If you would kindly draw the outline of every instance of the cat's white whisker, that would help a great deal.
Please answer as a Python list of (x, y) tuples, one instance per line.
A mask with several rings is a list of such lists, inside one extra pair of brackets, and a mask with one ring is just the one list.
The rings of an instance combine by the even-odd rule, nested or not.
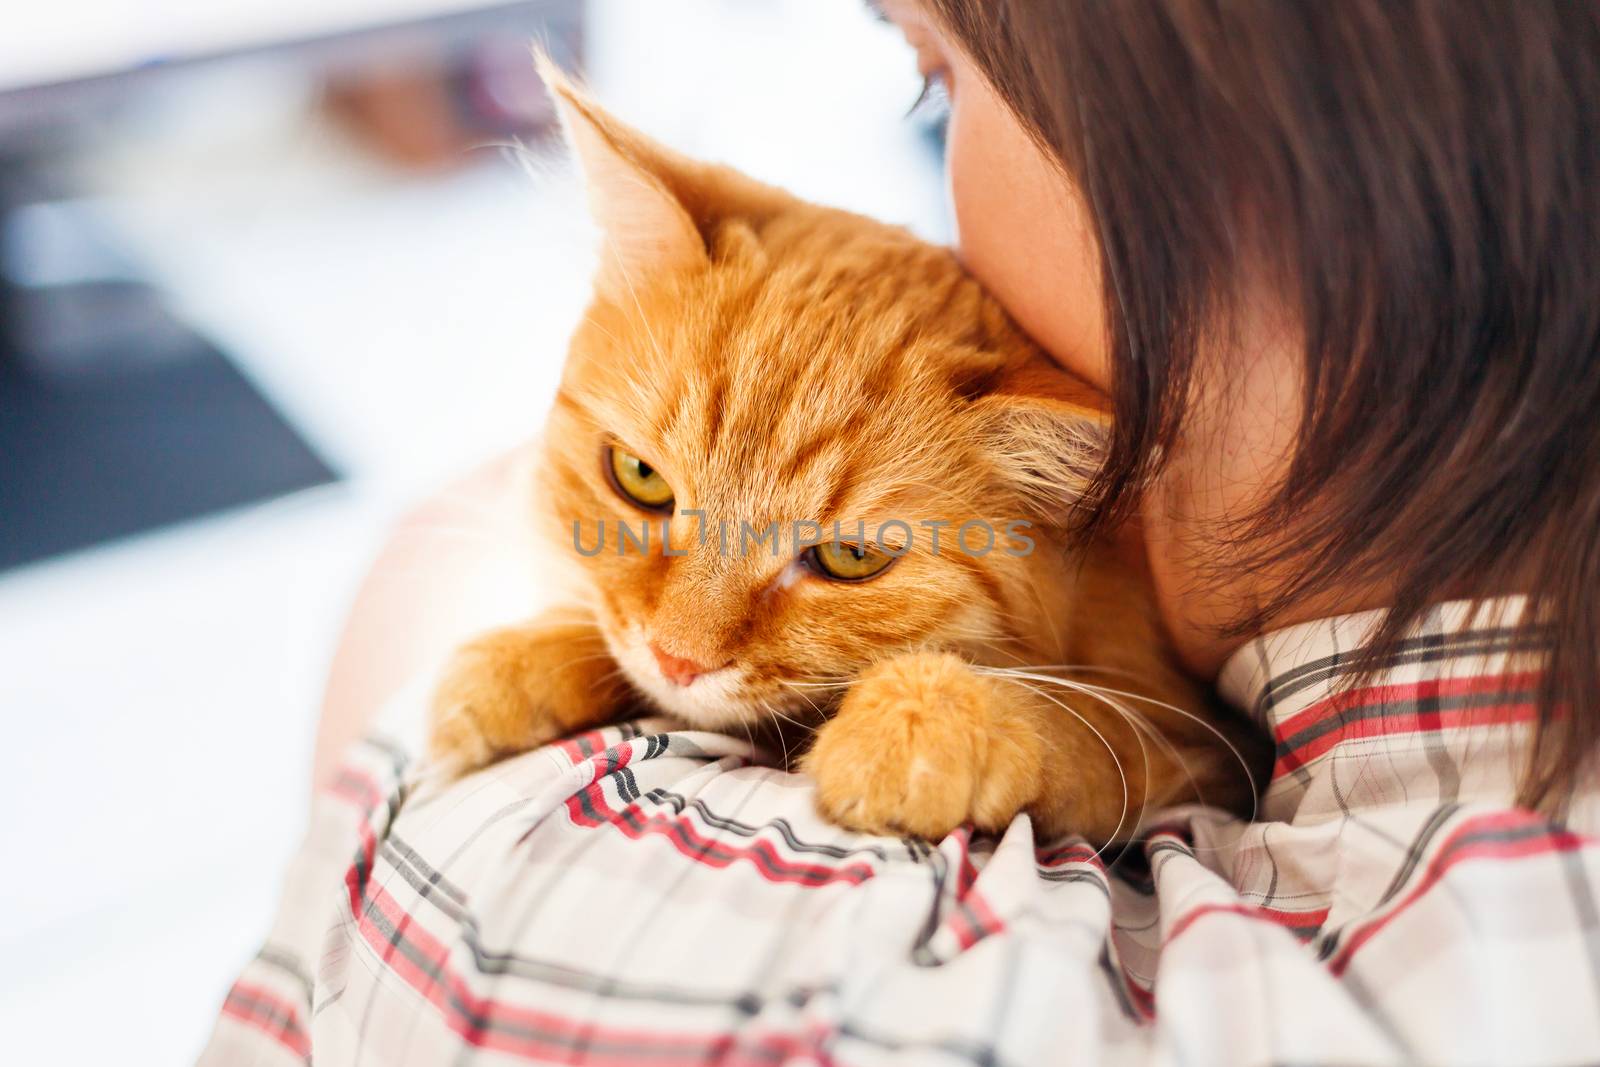
[(799, 729), (808, 733), (813, 733), (819, 728), (801, 722), (782, 712), (775, 707), (769, 705), (766, 709), (773, 716)]
[[(1117, 770), (1123, 791), (1123, 800), (1119, 818), (1106, 844), (1096, 851), (1097, 858), (1115, 841), (1127, 819), (1130, 797), (1130, 791), (1125, 771), (1115, 750), (1101, 732), (1083, 715), (1063, 701), (1027, 684), (1026, 676), (1016, 675), (1009, 672), (996, 672), (993, 676), (1021, 685), (1037, 695), (1056, 704), (1075, 718), (1098, 739), (1108, 752)], [(1038, 676), (1045, 679), (1049, 676)]]
[(1134, 737), (1140, 748), (1143, 768), (1141, 802), (1138, 816), (1133, 825), (1134, 832), (1143, 825), (1150, 806), (1150, 795), (1151, 769), (1149, 753), (1140, 729), (1140, 716), (1135, 712), (1119, 701), (1091, 693), (1086, 687), (1078, 690), (1098, 697), (1132, 728)]
[(994, 656), (1004, 657), (1014, 662), (1016, 666), (1026, 668), (1031, 665), (1021, 651), (1000, 647), (1000, 643), (1014, 643), (1024, 650), (1026, 646), (1021, 637), (988, 634), (974, 631), (964, 637), (959, 631), (955, 634), (959, 641), (948, 649), (965, 659), (979, 661)]
[[(1140, 745), (1146, 771), (1145, 781), (1149, 782), (1149, 755), (1144, 740), (1145, 735), (1160, 746), (1172, 759), (1176, 767), (1184, 773), (1201, 802), (1205, 802), (1203, 791), (1173, 744), (1138, 713), (1100, 687), (1068, 679), (1036, 678), (1039, 682), (1048, 681), (1099, 700), (1114, 711), (1134, 729), (1136, 740)], [(981, 668), (982, 673), (1010, 675), (1014, 677), (1028, 677), (1028, 672), (1005, 668)], [(1141, 822), (1148, 807), (1150, 799), (1147, 785), (1140, 816)], [(1033, 690), (1043, 696), (1037, 688)]]
[[(1174, 744), (1166, 738), (1142, 715), (1118, 701), (1115, 706), (1119, 713), (1136, 729), (1148, 737), (1166, 753), (1183, 773), (1202, 804), (1207, 803), (1203, 789), (1188, 768), (1187, 764)], [(1085, 683), (1083, 691), (1090, 692), (1095, 688)]]
[[(789, 749), (782, 730), (776, 731), (783, 754), (784, 770), (788, 774), (791, 770)], [(758, 709), (768, 714), (778, 715), (765, 698), (760, 698), (757, 702)]]
[(1258, 789), (1258, 784), (1248, 761), (1235, 744), (1228, 739), (1219, 729), (1201, 717), (1180, 707), (1140, 693), (1113, 689), (1106, 687), (1097, 687), (1103, 692), (1144, 702), (1172, 712), (1195, 723), (1213, 735), (1230, 753), (1239, 764), (1251, 788), (1252, 798), (1251, 822), (1255, 819)]
[[(1258, 784), (1248, 761), (1235, 745), (1216, 727), (1199, 716), (1180, 707), (1144, 694), (1010, 668), (980, 668), (983, 672), (1047, 682), (1103, 699), (1114, 696), (1143, 702), (1169, 711), (1192, 721), (1214, 735), (1239, 764), (1251, 788), (1252, 808), (1249, 821), (1253, 821), (1258, 813)], [(1163, 738), (1178, 765), (1188, 777), (1202, 803), (1204, 798), (1185, 761), (1178, 757), (1176, 750), (1167, 739)], [(1072, 665), (1052, 665), (1041, 669), (1081, 669)], [(1159, 731), (1146, 721), (1152, 736), (1159, 736)], [(1113, 668), (1102, 668), (1108, 672), (1131, 673)]]
[(1150, 784), (1151, 780), (1149, 752), (1144, 739), (1146, 735), (1163, 747), (1174, 763), (1189, 779), (1191, 785), (1199, 792), (1198, 785), (1174, 746), (1159, 734), (1142, 716), (1122, 702), (1097, 691), (1093, 686), (1063, 679), (1056, 681), (1073, 691), (1079, 692), (1099, 700), (1112, 710), (1133, 729), (1135, 739), (1140, 747), (1144, 770), (1144, 784), (1139, 815), (1135, 828), (1143, 825), (1151, 803)]
[[(818, 686), (808, 686), (802, 683), (796, 683), (785, 680), (779, 679), (780, 684), (797, 691), (797, 695), (809, 705), (812, 713), (820, 720), (826, 718), (826, 712), (809, 694), (803, 691), (807, 688), (818, 688)], [(838, 687), (843, 689), (850, 683), (840, 682), (828, 688)], [(820, 727), (810, 727), (813, 732)]]

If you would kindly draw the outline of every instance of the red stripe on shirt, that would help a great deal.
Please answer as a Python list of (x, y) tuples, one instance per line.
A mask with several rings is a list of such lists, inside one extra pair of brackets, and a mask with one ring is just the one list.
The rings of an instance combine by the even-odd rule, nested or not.
[[(1416, 886), (1389, 911), (1355, 930), (1328, 964), (1330, 971), (1337, 976), (1345, 971), (1358, 951), (1387, 926), (1417, 903), (1453, 869), (1464, 862), (1486, 859), (1512, 860), (1572, 851), (1595, 846), (1596, 842), (1575, 833), (1546, 823), (1536, 815), (1524, 811), (1507, 810), (1466, 820), (1441, 846)], [(1474, 835), (1527, 828), (1542, 826), (1543, 831), (1526, 837), (1466, 841)]]
[[(554, 1062), (595, 1064), (604, 1067), (624, 1067), (641, 1062), (640, 1047), (649, 1049), (649, 1063), (667, 1065), (704, 1063), (722, 1057), (733, 1042), (729, 1034), (693, 1034), (614, 1028), (477, 995), (450, 963), (448, 947), (414, 921), (413, 917), (381, 886), (373, 885), (357, 915), (360, 935), (388, 969), (432, 1004), (448, 1027), (470, 1045)], [(605, 1049), (607, 1045), (633, 1046), (624, 1052)], [(386, 932), (373, 915), (381, 917), (394, 932)]]
[(1496, 704), (1475, 707), (1407, 710), (1355, 719), (1290, 748), (1290, 739), (1315, 725), (1354, 710), (1500, 692), (1509, 693), (1531, 689), (1540, 680), (1537, 671), (1513, 674), (1483, 675), (1364, 687), (1329, 696), (1279, 723), (1273, 731), (1281, 750), (1273, 770), (1274, 779), (1300, 768), (1345, 741), (1473, 726), (1500, 725), (1531, 721), (1536, 711), (1532, 700), (1510, 700)]
[(310, 1062), (311, 1042), (302, 1022), (299, 1007), (260, 986), (240, 981), (235, 982), (228, 994), (222, 1008), (223, 1015), (234, 1019), (263, 1033), (282, 1046), (303, 1059)]
[(965, 951), (984, 938), (1002, 932), (1006, 925), (994, 912), (980, 892), (973, 890), (966, 893), (958, 905), (949, 912), (943, 925), (951, 931), (960, 950)]
[[(655, 836), (666, 839), (680, 854), (702, 865), (722, 869), (744, 861), (751, 864), (766, 882), (817, 887), (841, 883), (859, 884), (874, 876), (874, 867), (862, 862), (850, 862), (836, 866), (785, 859), (769, 840), (757, 840), (746, 847), (701, 833), (691, 815), (642, 814), (637, 802), (615, 809), (609, 804), (603, 782), (594, 782), (566, 800), (568, 814), (575, 824), (589, 829), (611, 824), (633, 841)], [(597, 814), (591, 815), (585, 808), (586, 803)]]
[(1098, 850), (1084, 841), (1076, 841), (1063, 846), (1047, 849), (1036, 849), (1036, 865), (1046, 869), (1052, 869), (1074, 863), (1082, 863), (1094, 868), (1102, 873), (1106, 872), (1105, 864)]
[(328, 794), (347, 800), (365, 810), (375, 807), (381, 802), (383, 795), (374, 781), (364, 773), (352, 767), (342, 767), (334, 781), (327, 788)]
[(1326, 922), (1329, 912), (1327, 907), (1308, 911), (1293, 911), (1240, 903), (1214, 903), (1198, 905), (1180, 916), (1162, 941), (1165, 947), (1184, 933), (1201, 918), (1216, 914), (1229, 914), (1266, 922), (1285, 928), (1303, 940)]

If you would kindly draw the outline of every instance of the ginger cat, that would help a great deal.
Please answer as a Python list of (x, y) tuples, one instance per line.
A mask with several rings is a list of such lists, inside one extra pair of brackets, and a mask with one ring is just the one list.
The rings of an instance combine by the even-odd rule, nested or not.
[(544, 521), (587, 580), (588, 603), (482, 636), (458, 651), (432, 706), (430, 757), (459, 774), (650, 704), (700, 729), (814, 734), (802, 759), (823, 815), (849, 828), (939, 838), (964, 822), (995, 831), (1026, 810), (1046, 837), (1073, 831), (1100, 842), (1131, 835), (1147, 806), (1193, 798), (1238, 805), (1253, 795), (1234, 746), (1239, 726), (1212, 718), (1203, 692), (1177, 669), (1156, 622), (1146, 578), (1132, 556), (1109, 545), (1072, 548), (1062, 529), (1095, 458), (1105, 425), (1099, 395), (1052, 366), (944, 250), (880, 222), (804, 202), (726, 168), (689, 160), (620, 123), (543, 62), (605, 239), (593, 304), (575, 336), (545, 438), (540, 489)]

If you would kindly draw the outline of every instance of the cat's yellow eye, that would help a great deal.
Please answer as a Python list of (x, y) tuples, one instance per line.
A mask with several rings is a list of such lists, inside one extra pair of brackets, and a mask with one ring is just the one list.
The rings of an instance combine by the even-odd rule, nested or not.
[(613, 483), (622, 495), (637, 505), (652, 510), (670, 510), (674, 502), (674, 491), (659, 471), (638, 457), (626, 452), (620, 448), (612, 447), (609, 451), (609, 467)]
[(810, 558), (816, 569), (826, 576), (839, 581), (862, 581), (879, 575), (893, 562), (895, 557), (878, 549), (845, 542), (830, 542), (814, 546), (809, 550)]

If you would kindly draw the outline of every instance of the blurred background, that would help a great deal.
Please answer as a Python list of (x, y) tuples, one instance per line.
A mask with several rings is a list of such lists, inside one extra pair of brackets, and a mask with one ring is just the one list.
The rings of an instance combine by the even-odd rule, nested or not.
[(532, 72), (527, 45), (540, 39), (621, 116), (689, 153), (724, 160), (811, 198), (865, 212), (947, 241), (936, 122), (905, 115), (920, 87), (908, 49), (857, 0), (556, 0), (508, 4), (452, 0), (170, 0), (141, 6), (106, 0), (55, 0), (12, 7), (0, 45), (0, 712), (7, 730), (0, 767), (0, 852), (11, 871), (0, 890), (0, 1023), (10, 1063), (177, 1064), (196, 1055), (230, 979), (265, 934), (284, 867), (304, 823), (315, 718), (335, 639), (360, 578), (396, 517), (464, 471), (534, 435), (554, 390), (566, 339), (586, 300), (592, 239), (579, 191), (550, 136), (550, 106)]

